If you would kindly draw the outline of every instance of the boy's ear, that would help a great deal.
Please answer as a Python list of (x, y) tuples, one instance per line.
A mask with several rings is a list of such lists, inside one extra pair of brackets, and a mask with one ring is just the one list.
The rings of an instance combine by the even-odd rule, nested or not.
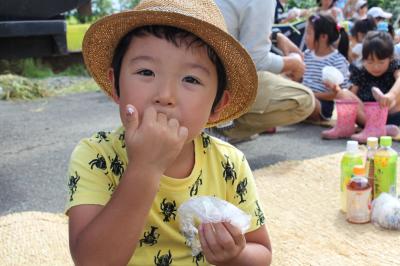
[(113, 68), (109, 68), (108, 73), (108, 79), (110, 82), (112, 86), (111, 96), (115, 103), (119, 104), (119, 97), (116, 90), (115, 85), (115, 77), (114, 73)]
[(229, 104), (230, 100), (230, 94), (228, 90), (224, 90), (223, 94), (220, 100), (216, 106), (215, 105), (214, 111), (210, 114), (209, 121), (210, 122), (214, 122), (218, 120), (220, 115), (220, 114), (225, 107)]

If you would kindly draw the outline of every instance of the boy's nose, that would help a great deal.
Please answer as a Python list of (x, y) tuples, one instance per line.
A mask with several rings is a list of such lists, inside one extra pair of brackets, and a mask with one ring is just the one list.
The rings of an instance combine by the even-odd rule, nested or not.
[(161, 84), (158, 89), (154, 100), (156, 104), (159, 104), (165, 106), (172, 106), (176, 104), (176, 91), (177, 85), (172, 82), (166, 82), (162, 84)]

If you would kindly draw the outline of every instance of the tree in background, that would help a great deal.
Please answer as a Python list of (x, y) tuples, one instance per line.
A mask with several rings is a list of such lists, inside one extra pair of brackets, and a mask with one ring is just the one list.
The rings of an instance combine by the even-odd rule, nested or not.
[(137, 5), (140, 1), (141, 0), (118, 0), (119, 4), (119, 9), (120, 11), (124, 10), (131, 9)]
[(88, 3), (89, 7), (91, 10), (91, 15), (85, 14), (80, 14), (77, 10), (73, 10), (67, 13), (66, 14), (71, 24), (82, 23), (90, 23), (96, 20), (101, 17), (117, 12), (125, 10), (131, 9), (137, 5), (141, 0), (91, 0), (91, 3)]

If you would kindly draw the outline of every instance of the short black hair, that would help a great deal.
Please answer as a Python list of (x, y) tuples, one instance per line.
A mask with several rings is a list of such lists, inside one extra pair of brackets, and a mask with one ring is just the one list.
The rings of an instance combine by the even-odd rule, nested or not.
[(375, 56), (377, 58), (381, 60), (388, 58), (393, 58), (394, 48), (393, 40), (389, 33), (381, 31), (369, 31), (365, 37), (363, 42), (362, 55), (362, 59), (365, 60), (371, 56)]
[(366, 34), (370, 31), (376, 30), (376, 28), (377, 28), (374, 20), (372, 16), (368, 16), (368, 17), (364, 19), (356, 20), (351, 28), (350, 32), (353, 37), (356, 37), (358, 32), (359, 33)]
[(190, 42), (186, 45), (190, 47), (195, 44), (199, 47), (205, 46), (207, 50), (208, 56), (215, 65), (216, 67), (218, 81), (217, 82), (217, 91), (215, 99), (212, 106), (212, 112), (222, 98), (223, 92), (226, 89), (227, 81), (225, 68), (220, 59), (213, 49), (201, 39), (192, 33), (185, 30), (170, 26), (158, 25), (150, 25), (136, 28), (126, 34), (119, 42), (115, 50), (111, 66), (114, 72), (114, 78), (116, 91), (118, 96), (120, 95), (119, 77), (120, 77), (121, 66), (123, 58), (133, 38), (143, 36), (152, 35), (158, 38), (167, 40), (178, 47), (183, 43), (180, 41), (190, 38)]

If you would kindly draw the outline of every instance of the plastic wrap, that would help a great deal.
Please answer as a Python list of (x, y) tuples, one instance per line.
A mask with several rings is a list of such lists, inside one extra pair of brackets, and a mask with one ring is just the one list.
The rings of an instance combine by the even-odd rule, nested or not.
[(322, 79), (323, 81), (327, 81), (337, 85), (341, 84), (344, 80), (344, 77), (342, 73), (336, 68), (332, 66), (324, 66), (322, 70)]
[(192, 248), (192, 255), (195, 256), (201, 252), (201, 246), (199, 241), (197, 228), (200, 223), (205, 223), (228, 222), (241, 229), (242, 233), (245, 233), (250, 226), (251, 216), (247, 214), (232, 204), (224, 200), (210, 196), (202, 196), (193, 198), (183, 203), (178, 209), (178, 215), (180, 222), (180, 228), (186, 239), (186, 244)]
[(400, 200), (387, 193), (381, 193), (378, 198), (373, 201), (372, 206), (371, 222), (376, 225), (378, 225), (384, 228), (389, 229), (396, 230), (400, 230)]

